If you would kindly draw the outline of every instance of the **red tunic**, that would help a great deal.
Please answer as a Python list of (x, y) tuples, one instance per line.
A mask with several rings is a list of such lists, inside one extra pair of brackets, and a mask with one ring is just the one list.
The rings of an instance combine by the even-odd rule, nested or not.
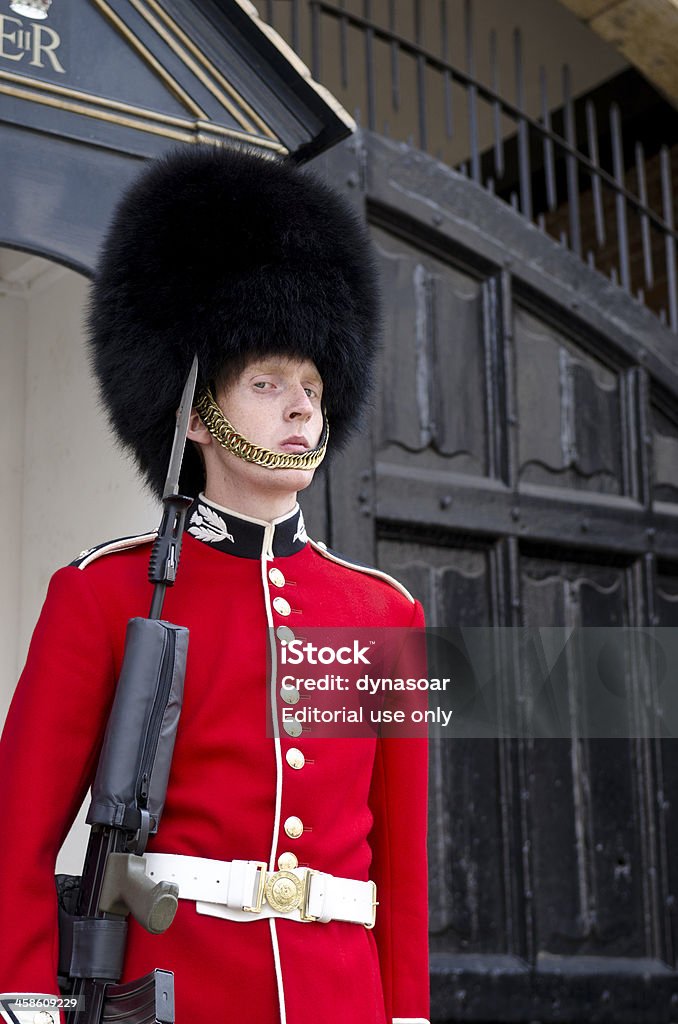
[[(343, 921), (304, 923), (282, 918), (241, 923), (198, 914), (194, 903), (181, 899), (175, 921), (165, 935), (150, 936), (131, 919), (123, 982), (159, 967), (175, 971), (176, 1024), (208, 1019), (307, 1024), (383, 1024), (386, 1018), (428, 1016), (426, 841), (427, 744), (422, 739), (312, 738), (314, 734), (267, 736), (267, 627), (287, 626), (297, 637), (312, 626), (422, 626), (422, 608), (398, 584), (373, 570), (353, 566), (307, 541), (299, 511), (270, 526), (211, 507), (208, 517), (194, 517), (184, 541), (177, 585), (166, 595), (164, 618), (189, 628), (189, 653), (184, 698), (163, 820), (148, 850), (220, 859), (263, 860), (275, 871), (279, 855), (289, 850), (304, 865), (342, 877), (377, 882), (379, 904), (375, 931)], [(57, 935), (53, 875), (56, 855), (90, 785), (121, 661), (127, 620), (148, 613), (150, 589), (146, 578), (149, 548), (144, 539), (99, 550), (54, 575), (0, 743), (0, 804), (6, 829), (0, 847), (1, 921), (0, 991), (56, 992)], [(283, 824), (290, 815), (302, 819), (303, 835), (288, 839)], [(291, 767), (284, 756), (289, 748), (299, 748), (306, 759), (301, 770)], [(276, 611), (275, 597), (285, 597), (290, 610)]]

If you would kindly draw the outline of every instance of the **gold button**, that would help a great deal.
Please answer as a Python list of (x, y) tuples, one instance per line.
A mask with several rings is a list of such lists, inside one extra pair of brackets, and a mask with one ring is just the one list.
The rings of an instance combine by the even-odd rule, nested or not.
[(286, 582), (284, 575), (280, 569), (273, 567), (268, 571), (268, 577), (271, 583), (278, 588), (282, 588)]
[(296, 704), (300, 699), (300, 693), (296, 686), (291, 686), (285, 685), (281, 687), (280, 694), (284, 701), (289, 704)]
[(284, 871), (291, 871), (298, 867), (298, 859), (292, 852), (286, 851), (280, 855), (277, 862), (279, 870)]
[(299, 838), (303, 832), (303, 823), (299, 817), (295, 816), (289, 816), (284, 823), (284, 830), (288, 837), (294, 839)]
[(291, 720), (283, 720), (283, 728), (288, 735), (295, 738), (302, 734), (302, 725), (295, 717)]
[(276, 636), (281, 642), (288, 643), (295, 639), (295, 636), (293, 632), (289, 627), (285, 626), (279, 626), (276, 630)]
[(291, 607), (288, 601), (282, 597), (276, 597), (273, 601), (273, 607), (277, 613), (284, 616), (288, 616), (291, 612)]
[(297, 748), (292, 747), (287, 750), (285, 755), (288, 765), (294, 769), (301, 769), (305, 763), (305, 757), (301, 751)]

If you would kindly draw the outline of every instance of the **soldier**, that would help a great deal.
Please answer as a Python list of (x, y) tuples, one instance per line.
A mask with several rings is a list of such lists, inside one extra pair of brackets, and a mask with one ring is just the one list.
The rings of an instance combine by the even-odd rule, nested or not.
[[(425, 740), (401, 738), (322, 739), (284, 724), (276, 666), (280, 645), (315, 627), (422, 626), (422, 608), (399, 583), (377, 570), (352, 564), (307, 538), (296, 494), (308, 486), (327, 449), (342, 446), (370, 389), (378, 319), (374, 269), (366, 232), (338, 195), (290, 163), (241, 150), (195, 147), (153, 163), (124, 196), (105, 244), (90, 311), (92, 353), (105, 404), (120, 441), (131, 449), (150, 487), (161, 493), (181, 390), (194, 354), (199, 358), (198, 398), (190, 422), (180, 490), (196, 499), (188, 513), (178, 584), (166, 595), (164, 618), (190, 629), (184, 700), (161, 827), (149, 844), (148, 870), (179, 881), (180, 898), (176, 920), (164, 935), (150, 935), (131, 920), (123, 982), (160, 966), (175, 972), (177, 1020), (376, 1024), (428, 1014)], [(2, 958), (0, 991), (56, 992), (57, 935), (53, 872), (57, 853), (91, 782), (120, 666), (127, 620), (147, 613), (149, 534), (102, 545), (54, 575), (0, 744), (0, 803), (13, 838), (0, 844)], [(243, 861), (259, 862), (266, 893), (259, 907), (251, 907), (252, 877), (241, 878)], [(271, 888), (281, 870), (301, 880), (306, 902), (288, 909), (286, 884)], [(56, 770), (51, 758), (57, 736), (65, 753)], [(266, 731), (268, 701), (273, 708), (272, 733)]]

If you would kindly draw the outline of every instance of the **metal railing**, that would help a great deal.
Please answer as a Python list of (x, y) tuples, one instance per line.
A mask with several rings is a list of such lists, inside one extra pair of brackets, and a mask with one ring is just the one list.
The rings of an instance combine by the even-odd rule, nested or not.
[[(310, 65), (313, 76), (333, 90), (365, 126), (431, 153), (512, 205), (520, 213), (645, 304), (678, 334), (678, 289), (671, 150), (666, 144), (646, 156), (642, 143), (625, 145), (618, 102), (603, 108), (591, 99), (574, 100), (569, 67), (563, 66), (558, 98), (549, 95), (546, 72), (541, 67), (537, 91), (526, 81), (521, 30), (515, 29), (512, 40), (512, 102), (500, 84), (497, 33), (491, 30), (483, 60), (487, 68), (486, 82), (478, 76), (473, 0), (463, 1), (463, 60), (450, 60), (450, 8), (447, 0), (411, 0), (409, 31), (402, 31), (404, 0), (380, 0), (383, 25), (374, 16), (374, 0), (354, 0), (352, 11), (345, 0), (288, 0), (284, 26), (276, 0), (261, 0), (260, 11)], [(436, 38), (440, 53), (432, 52), (431, 39)], [(431, 10), (436, 9), (437, 25), (431, 25)], [(526, 103), (526, 84), (530, 85), (531, 103)]]

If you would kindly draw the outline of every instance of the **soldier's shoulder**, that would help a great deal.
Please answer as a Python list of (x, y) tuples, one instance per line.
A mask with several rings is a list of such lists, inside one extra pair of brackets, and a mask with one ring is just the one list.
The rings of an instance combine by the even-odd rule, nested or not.
[(392, 587), (411, 603), (415, 604), (415, 599), (404, 585), (384, 571), (358, 561), (350, 559), (344, 555), (330, 548), (322, 542), (309, 538), (309, 542), (315, 552), (332, 563), (343, 567), (356, 573), (382, 581)]
[(80, 552), (76, 558), (68, 564), (73, 567), (83, 570), (92, 563), (107, 556), (129, 552), (151, 543), (156, 540), (157, 530), (146, 533), (122, 537), (107, 541)]

